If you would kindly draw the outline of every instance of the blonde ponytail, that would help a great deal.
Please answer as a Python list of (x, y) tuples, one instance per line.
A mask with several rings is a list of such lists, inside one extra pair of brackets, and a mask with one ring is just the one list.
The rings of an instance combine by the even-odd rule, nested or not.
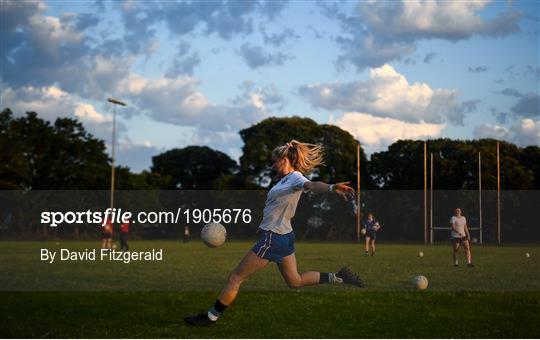
[(323, 156), (324, 148), (320, 145), (298, 142), (300, 141), (292, 140), (291, 141), (282, 146), (276, 147), (273, 151), (273, 156), (279, 158), (287, 157), (294, 169), (303, 173), (306, 174), (310, 172), (318, 166), (323, 164)]

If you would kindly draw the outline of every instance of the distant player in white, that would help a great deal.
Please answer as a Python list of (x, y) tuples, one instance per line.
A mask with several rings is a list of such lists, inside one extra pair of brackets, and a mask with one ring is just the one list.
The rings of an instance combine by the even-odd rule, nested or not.
[(451, 234), (453, 253), (454, 266), (459, 266), (457, 255), (460, 245), (463, 244), (467, 259), (467, 267), (473, 267), (472, 260), (470, 245), (470, 236), (465, 216), (463, 216), (460, 208), (455, 208), (455, 214), (450, 221), (450, 225), (452, 229)]
[(259, 242), (252, 247), (232, 272), (214, 305), (208, 312), (186, 317), (184, 321), (193, 326), (208, 326), (214, 323), (223, 312), (235, 299), (242, 283), (252, 275), (265, 267), (271, 262), (276, 263), (285, 281), (290, 288), (298, 288), (311, 285), (330, 283), (346, 283), (363, 287), (363, 282), (345, 266), (335, 273), (314, 271), (298, 273), (294, 245), (294, 233), (291, 225), (291, 221), (302, 193), (307, 192), (335, 194), (342, 196), (345, 200), (354, 198), (354, 189), (348, 186), (349, 181), (330, 185), (322, 182), (312, 182), (303, 176), (322, 164), (322, 147), (318, 145), (303, 143), (293, 140), (285, 145), (274, 148), (272, 155), (272, 168), (276, 171), (279, 181), (268, 193), (262, 220), (259, 226)]

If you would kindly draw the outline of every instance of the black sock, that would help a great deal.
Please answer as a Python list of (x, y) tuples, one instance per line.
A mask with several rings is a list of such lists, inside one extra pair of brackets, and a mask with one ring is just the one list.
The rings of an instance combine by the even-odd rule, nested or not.
[(320, 272), (320, 279), (319, 283), (323, 284), (326, 283), (330, 283), (330, 273), (324, 272)]
[(227, 306), (221, 303), (218, 298), (214, 304), (212, 308), (210, 309), (208, 313), (208, 317), (213, 321), (217, 320), (218, 317), (224, 312), (227, 307)]

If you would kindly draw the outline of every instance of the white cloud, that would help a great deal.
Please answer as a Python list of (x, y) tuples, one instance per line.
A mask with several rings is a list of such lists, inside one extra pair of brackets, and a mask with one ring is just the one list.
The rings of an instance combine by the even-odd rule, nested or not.
[(491, 138), (503, 140), (504, 139), (510, 139), (512, 132), (506, 127), (500, 125), (486, 124), (482, 124), (475, 127), (473, 131), (474, 138)]
[(509, 128), (501, 125), (483, 124), (475, 127), (473, 131), (474, 138), (492, 138), (510, 141), (520, 146), (526, 146), (533, 145), (540, 146), (540, 120), (535, 121), (535, 120), (529, 118), (525, 118)]
[(61, 45), (72, 44), (79, 44), (83, 39), (85, 33), (76, 31), (74, 27), (70, 26), (63, 22), (58, 18), (50, 16), (33, 15), (29, 19), (28, 33), (30, 33), (29, 38), (29, 43), (35, 48), (39, 49), (40, 53), (45, 53), (56, 58), (60, 57), (59, 52)]
[(133, 57), (117, 58), (108, 58), (99, 54), (88, 60), (83, 66), (82, 73), (78, 78), (71, 75), (70, 79), (77, 79), (80, 85), (77, 85), (76, 91), (77, 93), (94, 99), (101, 100), (109, 93), (118, 93), (123, 85), (125, 80), (129, 78), (129, 69), (135, 59)]
[[(362, 4), (361, 11), (368, 20), (372, 28), (380, 34), (391, 36), (422, 36), (429, 38), (464, 39), (475, 33), (489, 35), (500, 33), (496, 25), (505, 25), (501, 18), (489, 21), (483, 20), (478, 13), (483, 11), (490, 1), (480, 0), (444, 1), (414, 1), (407, 0), (395, 6), (380, 3)], [(510, 26), (506, 29), (514, 30), (518, 28)]]
[(148, 139), (141, 142), (135, 142), (128, 138), (118, 141), (118, 147), (115, 153), (117, 163), (129, 167), (132, 172), (140, 172), (144, 170), (149, 170), (152, 161), (152, 157), (164, 151), (163, 149), (159, 149), (153, 145)]
[(233, 105), (246, 108), (253, 107), (264, 112), (265, 111), (270, 111), (274, 109), (281, 110), (283, 107), (284, 99), (275, 86), (269, 86), (257, 87), (252, 81), (243, 81), (239, 87), (241, 91), (239, 95), (230, 101)]
[(395, 1), (363, 1), (356, 7), (356, 14), (341, 13), (336, 6), (323, 5), (328, 16), (339, 21), (345, 34), (337, 37), (336, 42), (342, 47), (342, 53), (338, 59), (338, 64), (342, 66), (347, 63), (353, 64), (360, 70), (366, 67), (377, 67), (393, 60), (399, 59), (414, 52), (416, 48), (416, 42), (425, 39), (443, 39), (453, 41), (468, 39), (474, 35), (489, 36), (501, 36), (511, 34), (519, 31), (519, 20), (522, 14), (509, 8), (501, 12), (494, 19), (485, 19), (480, 15), (491, 1), (479, 0), (472, 0), (450, 1), (444, 0), (434, 1), (404, 0), (399, 2)]
[(38, 87), (28, 86), (15, 89), (8, 87), (4, 87), (1, 97), (2, 106), (9, 108), (16, 114), (23, 114), (26, 112), (33, 111), (38, 113), (40, 117), (49, 120), (53, 120), (59, 116), (69, 116), (73, 114), (73, 110), (75, 105), (68, 94), (55, 86), (43, 87)]
[(190, 136), (191, 145), (205, 145), (211, 148), (225, 153), (234, 160), (239, 161), (242, 151), (241, 149), (243, 142), (237, 131), (220, 131), (218, 132), (199, 129), (193, 131), (193, 135)]
[(251, 82), (243, 83), (241, 87), (241, 94), (224, 104), (218, 104), (211, 102), (204, 93), (199, 90), (199, 80), (190, 76), (174, 79), (162, 77), (158, 78), (146, 78), (133, 73), (119, 84), (118, 89), (119, 94), (130, 101), (131, 106), (130, 110), (142, 112), (157, 121), (178, 125), (217, 131), (237, 131), (263, 119), (270, 115), (271, 110), (282, 107), (283, 99), (274, 87), (255, 87)]
[(202, 111), (210, 106), (208, 99), (201, 92), (197, 90), (199, 84), (198, 80), (192, 77), (187, 77), (175, 79), (165, 78), (145, 78), (137, 74), (132, 73), (119, 84), (118, 91), (123, 96), (128, 96), (135, 105), (141, 110), (146, 111), (149, 115), (157, 120), (168, 122), (174, 124), (190, 124), (195, 123), (189, 120), (199, 116)]
[(3, 82), (13, 88), (33, 86), (39, 88), (54, 85), (69, 93), (89, 98), (101, 100), (111, 89), (115, 88), (119, 80), (126, 77), (134, 60), (133, 56), (111, 53), (110, 41), (100, 41), (93, 34), (92, 28), (98, 24), (99, 20), (97, 16), (89, 13), (64, 13), (57, 16), (44, 15), (46, 7), (42, 2), (28, 1), (21, 2), (12, 1), (3, 3), (0, 10), (3, 19), (9, 17), (7, 20), (1, 20), (2, 34), (2, 74)]
[[(21, 87), (15, 90), (9, 87), (4, 87), (4, 90), (0, 96), (0, 101), (4, 108), (10, 108), (17, 117), (31, 111), (37, 112), (39, 118), (53, 122), (60, 117), (64, 117), (76, 119), (82, 122), (86, 130), (95, 136), (106, 141), (110, 141), (112, 130), (112, 115), (99, 112), (93, 105), (75, 98), (66, 92), (56, 86), (40, 87), (40, 88), (30, 86), (26, 87)], [(117, 122), (117, 129), (120, 133), (125, 130), (125, 126), (121, 122)]]
[(74, 114), (83, 122), (91, 123), (91, 122), (100, 124), (103, 123), (111, 123), (112, 119), (111, 115), (104, 115), (96, 111), (95, 107), (93, 105), (85, 103), (77, 103), (77, 104), (74, 110)]
[(298, 92), (303, 96), (315, 107), (319, 107), (333, 111), (337, 110), (346, 111), (366, 112), (376, 116), (392, 118), (414, 123), (426, 122), (439, 124), (448, 121), (458, 124), (462, 124), (464, 114), (475, 109), (475, 102), (462, 103), (458, 102), (458, 92), (450, 89), (434, 89), (425, 83), (409, 83), (405, 76), (399, 73), (391, 65), (385, 65), (379, 68), (371, 69), (369, 80), (346, 83), (339, 82), (323, 84), (309, 84), (301, 87)]
[[(61, 17), (44, 16), (45, 7), (42, 2), (14, 2), (3, 2), (0, 10), (2, 17), (2, 61), (5, 65), (3, 72), (3, 80), (11, 85), (15, 84), (26, 85), (31, 84), (35, 86), (50, 85), (54, 83), (57, 72), (61, 73), (60, 69), (70, 65), (88, 53), (88, 48), (84, 45), (85, 39), (85, 34), (76, 28), (78, 16), (66, 14)], [(3, 18), (7, 18), (6, 23)]]
[(514, 133), (514, 140), (516, 144), (523, 146), (530, 146), (528, 145), (540, 146), (540, 120), (535, 120), (526, 118), (521, 120), (520, 124), (519, 124), (511, 128)]
[(374, 116), (367, 113), (353, 112), (348, 112), (336, 119), (331, 115), (329, 119), (329, 124), (333, 124), (349, 132), (362, 143), (369, 153), (382, 150), (394, 142), (400, 139), (420, 139), (435, 138), (439, 137), (444, 126), (443, 124), (412, 123), (390, 118), (383, 118)]

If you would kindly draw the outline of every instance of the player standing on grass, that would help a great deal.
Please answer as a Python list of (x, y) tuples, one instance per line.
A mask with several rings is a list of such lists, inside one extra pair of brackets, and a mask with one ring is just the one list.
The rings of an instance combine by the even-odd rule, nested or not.
[(371, 256), (374, 256), (375, 252), (375, 243), (378, 230), (379, 231), (380, 227), (379, 223), (375, 219), (374, 215), (370, 212), (368, 215), (367, 219), (364, 224), (366, 230), (365, 245), (365, 251), (364, 256), (368, 256), (370, 250), (371, 248)]
[(263, 214), (263, 219), (259, 226), (259, 241), (244, 257), (230, 275), (226, 284), (212, 308), (207, 312), (185, 318), (186, 322), (194, 326), (208, 326), (214, 323), (223, 312), (235, 299), (242, 283), (253, 274), (267, 266), (271, 261), (277, 263), (282, 276), (290, 288), (298, 288), (311, 285), (330, 283), (349, 283), (363, 288), (363, 282), (346, 267), (341, 268), (337, 273), (311, 271), (299, 274), (297, 268), (294, 244), (294, 234), (291, 224), (291, 220), (295, 213), (296, 208), (302, 192), (327, 193), (335, 193), (347, 200), (354, 197), (354, 189), (348, 186), (349, 181), (330, 185), (322, 182), (312, 182), (303, 176), (322, 164), (322, 146), (292, 141), (276, 148), (272, 152), (272, 167), (277, 173), (279, 181), (268, 193)]
[(127, 221), (126, 222), (122, 222), (120, 228), (120, 235), (121, 251), (127, 251), (129, 250), (128, 243), (129, 229), (130, 223), (131, 222)]
[(113, 227), (114, 229), (113, 221), (109, 218), (107, 218), (106, 222), (102, 227), (100, 224), (101, 230), (101, 248), (104, 249), (112, 249), (112, 245)]
[(467, 225), (465, 216), (463, 216), (460, 208), (455, 208), (455, 215), (451, 217), (450, 223), (452, 230), (451, 234), (452, 242), (453, 254), (454, 266), (456, 267), (459, 265), (457, 255), (460, 245), (463, 244), (467, 259), (467, 267), (473, 267), (472, 260), (470, 245), (470, 236), (469, 231)]
[(190, 231), (188, 226), (187, 225), (184, 227), (183, 238), (183, 243), (188, 243), (190, 240)]

